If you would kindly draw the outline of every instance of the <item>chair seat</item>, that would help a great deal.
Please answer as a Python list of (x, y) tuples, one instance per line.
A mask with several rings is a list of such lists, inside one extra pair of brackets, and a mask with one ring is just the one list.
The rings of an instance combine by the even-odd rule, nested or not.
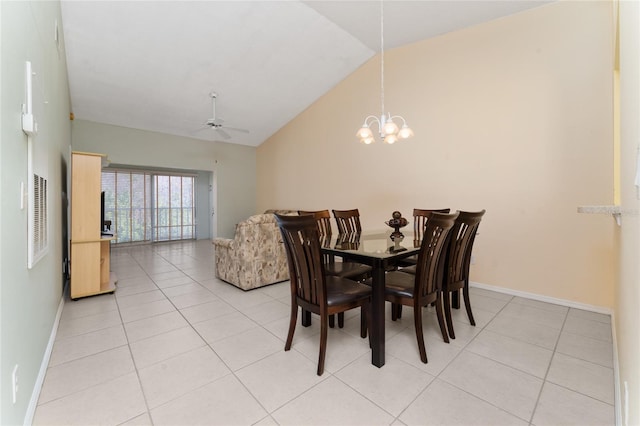
[(372, 269), (371, 266), (353, 262), (334, 262), (325, 264), (325, 273), (328, 275), (341, 277), (346, 278), (356, 278), (364, 276), (371, 273)]
[(408, 298), (413, 298), (415, 283), (415, 276), (410, 274), (405, 273), (398, 271), (394, 271), (386, 274), (385, 279), (385, 293)]
[(328, 306), (332, 306), (344, 304), (351, 302), (369, 298), (371, 295), (371, 287), (351, 280), (333, 276), (326, 276), (326, 280), (327, 302)]

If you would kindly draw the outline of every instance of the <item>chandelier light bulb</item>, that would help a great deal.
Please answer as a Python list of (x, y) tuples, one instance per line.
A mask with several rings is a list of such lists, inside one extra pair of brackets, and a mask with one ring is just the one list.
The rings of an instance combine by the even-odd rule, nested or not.
[(359, 129), (357, 133), (357, 137), (363, 140), (365, 139), (372, 138), (373, 135), (371, 129), (365, 124)]
[(398, 137), (401, 139), (405, 139), (409, 138), (413, 136), (413, 131), (411, 130), (407, 124), (404, 124), (398, 133)]
[(394, 134), (389, 134), (384, 137), (384, 142), (388, 144), (392, 144), (395, 143), (398, 139), (398, 137)]
[(389, 119), (384, 123), (383, 128), (383, 130), (386, 135), (394, 135), (399, 132), (398, 131), (398, 127), (396, 123), (390, 119)]
[(361, 139), (361, 142), (368, 145), (374, 142), (374, 140), (373, 136), (369, 136), (371, 137)]

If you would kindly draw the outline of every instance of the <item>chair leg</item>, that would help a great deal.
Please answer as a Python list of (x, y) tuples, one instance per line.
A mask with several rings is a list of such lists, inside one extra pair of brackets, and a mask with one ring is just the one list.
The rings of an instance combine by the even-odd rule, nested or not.
[(465, 306), (469, 320), (471, 325), (475, 326), (476, 325), (472, 312), (470, 302), (469, 287), (467, 282), (463, 288), (463, 294)]
[(335, 317), (334, 315), (330, 315), (328, 319), (328, 324), (330, 328), (334, 328), (335, 326)]
[(391, 309), (392, 321), (396, 321), (396, 320), (401, 318), (402, 316), (402, 306), (404, 305), (397, 303), (392, 303), (391, 305)]
[[(291, 312), (289, 328), (287, 339), (285, 346), (285, 352), (291, 349), (292, 341), (295, 330), (297, 319), (298, 307), (296, 304), (292, 304), (291, 308)], [(304, 312), (303, 315), (304, 317)]]
[(364, 303), (361, 307), (361, 335), (362, 339), (367, 337), (367, 331), (368, 305)]
[(339, 314), (338, 312), (338, 327), (340, 328), (344, 328), (344, 312), (340, 312)]
[(452, 308), (457, 309), (461, 308), (460, 307), (460, 294), (459, 290), (454, 291), (456, 292), (452, 292), (451, 297), (451, 304)]
[(449, 333), (449, 337), (452, 339), (455, 339), (455, 333), (453, 327), (451, 312), (451, 308), (450, 291), (443, 291), (443, 296), (445, 316)]
[(443, 339), (445, 343), (450, 343), (448, 334), (446, 328), (442, 305), (441, 292), (439, 292), (437, 296), (437, 300), (431, 305), (435, 304), (437, 316), (438, 321)]
[(319, 376), (323, 375), (326, 350), (327, 342), (328, 324), (328, 320), (326, 315), (321, 317), (321, 334), (320, 341), (319, 356), (317, 374)]
[(424, 363), (428, 362), (424, 343), (424, 339), (422, 323), (422, 307), (414, 307), (414, 320), (418, 347), (420, 354), (421, 361)]
[(311, 312), (302, 309), (301, 325), (305, 327), (307, 327), (311, 326)]

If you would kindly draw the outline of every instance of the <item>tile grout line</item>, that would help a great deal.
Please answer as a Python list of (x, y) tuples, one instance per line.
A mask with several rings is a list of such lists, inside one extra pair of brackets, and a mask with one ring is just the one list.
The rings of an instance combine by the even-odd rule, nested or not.
[[(153, 425), (153, 418), (151, 414), (151, 409), (149, 406), (146, 393), (142, 384), (139, 372), (139, 368), (132, 353), (131, 346), (124, 322), (121, 315), (120, 316), (121, 320), (123, 329), (127, 340), (127, 344), (129, 351), (134, 367), (143, 398), (145, 402), (146, 409), (146, 413), (150, 420)], [(224, 365), (231, 371), (226, 364), (213, 349), (208, 344), (208, 342), (194, 329), (192, 324), (186, 319), (182, 313), (169, 298), (155, 282), (144, 268), (136, 258), (132, 256), (131, 257), (141, 268), (145, 273), (149, 279), (153, 282), (156, 287), (163, 295), (166, 299), (183, 318), (189, 325), (198, 335), (202, 340), (206, 344), (202, 346), (209, 346), (211, 350), (212, 350)], [(155, 408), (160, 407), (185, 395), (197, 389), (199, 389), (211, 383), (210, 382), (190, 391), (184, 394), (178, 396), (174, 398), (170, 401), (167, 401)], [(184, 352), (158, 362), (162, 362), (176, 357), (184, 354), (188, 352)], [(135, 321), (143, 320), (149, 318), (155, 317), (164, 314), (158, 314), (150, 317), (142, 318)], [(120, 309), (117, 299), (114, 295), (118, 309), (120, 314)], [(226, 376), (229, 374), (224, 374), (221, 378)], [(135, 322), (134, 320), (129, 322)], [(143, 414), (139, 414), (137, 417)], [(156, 365), (156, 363), (151, 365)], [(128, 421), (133, 419), (129, 419)], [(179, 268), (176, 269), (180, 270)]]
[[(526, 421), (526, 420), (506, 410), (502, 407), (498, 406), (493, 403), (482, 398), (464, 389), (462, 389), (444, 379), (440, 378), (440, 376), (453, 361), (459, 357), (476, 338), (485, 330), (492, 331), (485, 328), (516, 298), (513, 295), (503, 306), (500, 310), (493, 315), (492, 319), (485, 324), (481, 329), (470, 341), (465, 344), (459, 352), (452, 360), (452, 361), (445, 366), (435, 378), (469, 395), (474, 398), (479, 400), (513, 417)], [(471, 352), (473, 354), (497, 363), (528, 375), (530, 374), (482, 355)], [(408, 405), (403, 412), (409, 407)], [(427, 389), (425, 388), (421, 394)], [(431, 382), (427, 388), (432, 384)]]
[[(129, 339), (128, 333), (120, 310), (120, 306), (117, 298), (114, 293), (114, 297), (120, 318), (127, 343), (127, 345), (131, 359), (142, 395), (145, 404), (146, 410), (146, 414), (153, 425), (153, 418), (152, 418), (148, 400), (142, 382), (140, 375), (138, 366), (135, 360), (131, 347), (131, 343)], [(153, 280), (144, 269), (136, 259), (131, 256), (134, 261), (142, 268), (148, 278), (157, 286)], [(132, 420), (137, 417), (145, 413), (142, 413), (133, 418), (126, 420), (128, 421)]]
[[(208, 385), (227, 376), (232, 375), (237, 381), (264, 411), (268, 415), (261, 419), (272, 416), (270, 412), (250, 389), (245, 384), (237, 375), (236, 373), (227, 363), (215, 350), (211, 345), (185, 316), (178, 307), (165, 295), (170, 302), (176, 309), (189, 325), (194, 332), (200, 337), (205, 344), (216, 356), (229, 372), (221, 377), (213, 381), (199, 387), (198, 389)], [(244, 313), (239, 311), (235, 306), (231, 305), (224, 299), (219, 299), (233, 308), (237, 312), (241, 314), (254, 323), (259, 327), (262, 326), (249, 317)], [(218, 297), (209, 289), (203, 286), (198, 282), (201, 287)], [(250, 364), (260, 361), (258, 359)], [(247, 366), (244, 366), (237, 371), (239, 371)], [(192, 392), (196, 389), (192, 389), (188, 393)], [(245, 330), (246, 332), (251, 330)], [(168, 400), (165, 404), (169, 402)]]
[(548, 365), (544, 376), (542, 385), (540, 388), (533, 411), (529, 420), (529, 424), (533, 424), (533, 420), (535, 416), (540, 400), (543, 391), (547, 382), (547, 378), (553, 362), (561, 336), (569, 314), (570, 308), (568, 308), (564, 316), (563, 323), (557, 338), (554, 346), (552, 355)]

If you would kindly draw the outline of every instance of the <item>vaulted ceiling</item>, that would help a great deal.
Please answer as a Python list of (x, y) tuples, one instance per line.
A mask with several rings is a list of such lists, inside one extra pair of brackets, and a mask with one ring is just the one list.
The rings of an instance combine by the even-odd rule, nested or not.
[[(380, 51), (380, 1), (62, 1), (62, 13), (72, 108), (75, 118), (200, 139), (257, 146), (368, 60)], [(384, 49), (390, 49), (540, 6), (549, 1), (495, 1), (473, 0), (414, 1), (384, 0)], [(204, 125), (213, 115), (211, 92), (216, 92), (216, 119), (224, 118), (223, 133)], [(232, 130), (245, 129), (248, 133)]]

